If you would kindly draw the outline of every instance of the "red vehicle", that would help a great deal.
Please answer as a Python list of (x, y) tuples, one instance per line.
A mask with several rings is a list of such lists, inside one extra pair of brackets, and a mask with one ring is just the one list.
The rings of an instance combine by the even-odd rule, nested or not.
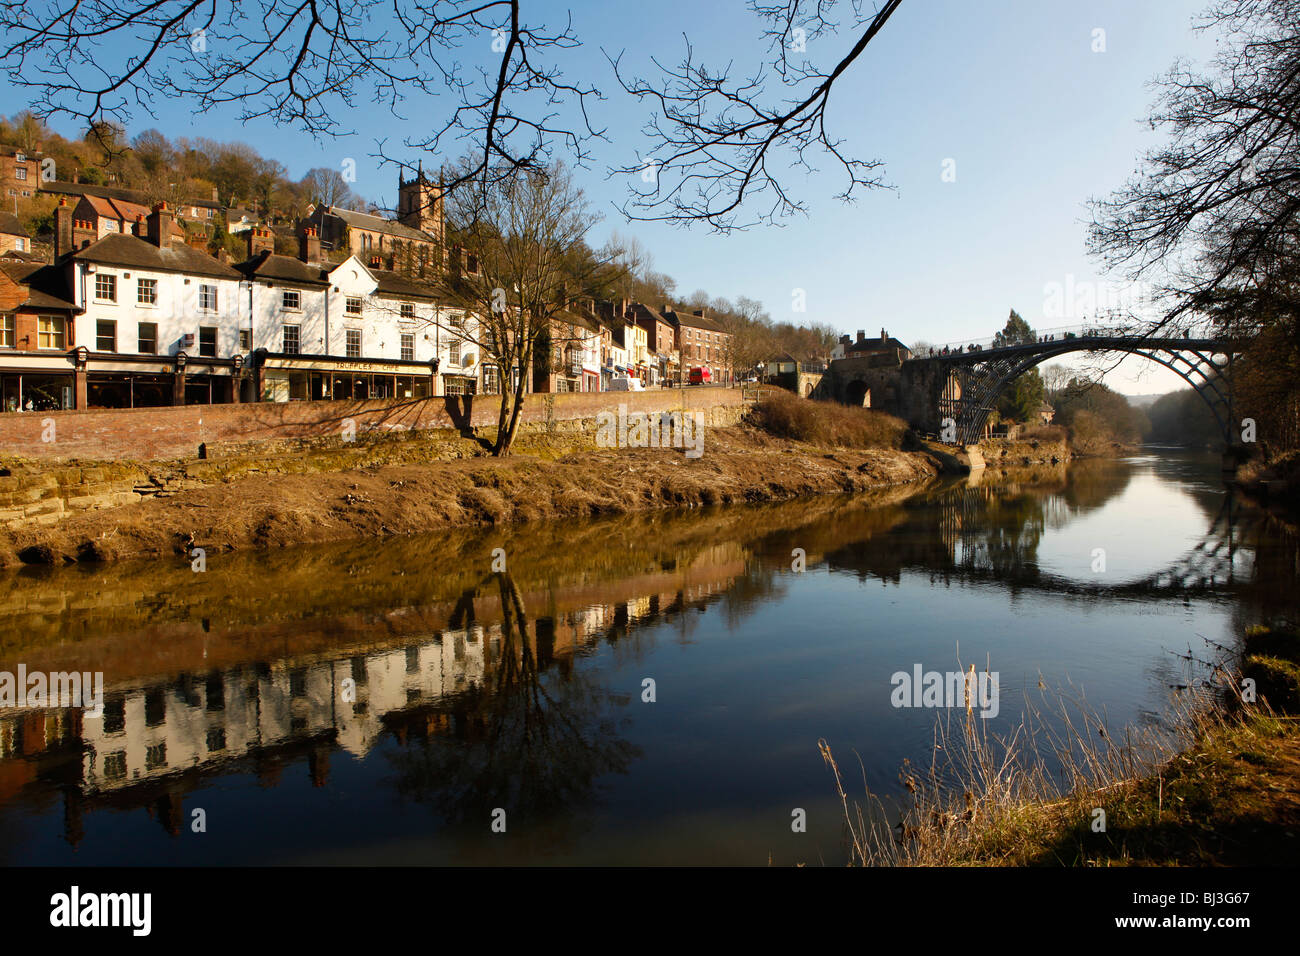
[(691, 368), (688, 374), (688, 383), (692, 385), (711, 383), (712, 379), (710, 368), (702, 367)]

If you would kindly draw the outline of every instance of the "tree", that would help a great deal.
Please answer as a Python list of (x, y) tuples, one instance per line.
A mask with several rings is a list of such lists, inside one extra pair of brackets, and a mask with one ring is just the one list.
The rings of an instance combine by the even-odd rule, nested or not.
[[(587, 105), (602, 95), (595, 84), (568, 79), (561, 66), (565, 52), (581, 44), (570, 20), (555, 28), (525, 17), (522, 0), (354, 0), (350, 2), (143, 0), (30, 0), (0, 5), (0, 65), (15, 86), (30, 90), (38, 117), (72, 116), (102, 134), (106, 122), (128, 123), (134, 110), (149, 112), (158, 98), (187, 100), (198, 114), (233, 104), (241, 121), (264, 120), (325, 136), (347, 132), (345, 116), (360, 103), (372, 102), (399, 115), (407, 99), (433, 97), (441, 108), (421, 114), (421, 131), (405, 139), (396, 158), (379, 142), (380, 159), (410, 171), (417, 153), (441, 156), (453, 142), (467, 144), (473, 158), (448, 185), (453, 190), (490, 176), (509, 180), (517, 170), (544, 172), (560, 148), (577, 164), (586, 164), (604, 131), (593, 126)], [(811, 42), (836, 33), (835, 0), (752, 1), (771, 55), (751, 80), (735, 80), (696, 61), (689, 39), (683, 63), (652, 81), (624, 80), (619, 55), (610, 59), (616, 81), (648, 106), (648, 154), (630, 167), (631, 214), (681, 223), (702, 222), (723, 230), (804, 210), (780, 169), (809, 169), (816, 154), (829, 156), (847, 176), (841, 197), (881, 185), (876, 162), (848, 157), (828, 129), (828, 106), (835, 83), (858, 61), (902, 0), (887, 0), (869, 17), (851, 13), (855, 42), (835, 63), (816, 65), (805, 51), (827, 49), (831, 44)], [(750, 200), (767, 204), (750, 217), (742, 214)], [(781, 89), (769, 97), (764, 83), (776, 78)]]
[(308, 171), (300, 182), (300, 186), (309, 202), (317, 205), (345, 207), (354, 197), (346, 181), (338, 170), (325, 167), (317, 167)]
[[(615, 259), (618, 250), (590, 253), (584, 238), (599, 219), (566, 168), (558, 163), (544, 172), (517, 169), (508, 177), (493, 169), (479, 177), (471, 188), (455, 191), (448, 207), (449, 228), (458, 243), (477, 257), (477, 271), (462, 271), (455, 289), (473, 314), (473, 323), (455, 331), (476, 344), (485, 360), (494, 363), (502, 376), (497, 431), (491, 452), (499, 457), (510, 454), (530, 376), (537, 364), (539, 349), (548, 345), (555, 325), (563, 325), (573, 293), (592, 290), (602, 267)], [(473, 167), (473, 160), (465, 160), (456, 176)]]
[(995, 346), (1000, 347), (1023, 344), (1031, 344), (1037, 341), (1037, 334), (1013, 307), (1010, 311), (1006, 326), (994, 336)]
[[(1166, 304), (1155, 326), (1174, 324), (1180, 316), (1214, 309), (1224, 296), (1259, 295), (1280, 301), (1293, 320), (1300, 302), (1294, 282), (1274, 286), (1270, 281), (1280, 267), (1295, 262), (1300, 201), (1300, 140), (1296, 136), (1295, 116), (1300, 115), (1300, 0), (1216, 0), (1199, 25), (1200, 30), (1222, 30), (1223, 36), (1210, 73), (1196, 73), (1180, 62), (1158, 81), (1159, 95), (1148, 123), (1166, 135), (1166, 141), (1145, 154), (1135, 175), (1110, 198), (1094, 200), (1090, 247), (1109, 267), (1124, 268), (1132, 279), (1154, 278)], [(1233, 316), (1248, 323), (1254, 310), (1236, 309)]]

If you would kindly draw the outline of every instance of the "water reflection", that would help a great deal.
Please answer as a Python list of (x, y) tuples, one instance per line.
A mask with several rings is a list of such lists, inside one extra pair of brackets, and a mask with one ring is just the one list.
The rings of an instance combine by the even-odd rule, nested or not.
[[(28, 569), (13, 575), (0, 608), (0, 670), (102, 670), (108, 691), (102, 719), (60, 710), (0, 711), (0, 826), (11, 862), (58, 862), (57, 849), (44, 841), (40, 860), (25, 855), (37, 841), (26, 830), (58, 814), (65, 847), (82, 846), (89, 826), (113, 827), (108, 811), (145, 812), (165, 833), (183, 834), (193, 795), (238, 775), (253, 775), (271, 801), (288, 767), (315, 790), (329, 790), (338, 761), (349, 767), (347, 793), (359, 786), (424, 809), (448, 859), (480, 859), (489, 810), (509, 810), (513, 859), (545, 858), (575, 844), (604, 812), (605, 789), (646, 757), (648, 742), (631, 728), (640, 682), (612, 682), (609, 674), (652, 659), (664, 670), (663, 643), (673, 643), (698, 668), (726, 667), (699, 648), (767, 612), (807, 598), (819, 576), (790, 573), (791, 549), (804, 548), (809, 570), (893, 583), (915, 574), (941, 587), (967, 583), (1009, 591), (1118, 596), (1177, 593), (1229, 603), (1239, 620), (1294, 610), (1297, 536), (1226, 496), (1200, 468), (1157, 460), (1028, 470), (912, 490), (766, 506), (305, 549), (277, 554), (218, 556), (201, 575), (182, 562), (94, 569)], [(1195, 503), (1203, 517), (1200, 540), (1151, 543), (1136, 576), (1098, 581), (1051, 564), (1052, 541), (1140, 489), (1148, 478)], [(372, 821), (352, 818), (361, 862)], [(488, 571), (496, 546), (509, 554), (509, 575)], [(251, 823), (239, 840), (276, 841), (277, 835)], [(679, 702), (707, 715), (712, 701)], [(840, 662), (828, 655), (815, 666), (835, 671)], [(120, 863), (161, 858), (141, 850)], [(697, 732), (707, 740), (711, 726), (702, 716)]]

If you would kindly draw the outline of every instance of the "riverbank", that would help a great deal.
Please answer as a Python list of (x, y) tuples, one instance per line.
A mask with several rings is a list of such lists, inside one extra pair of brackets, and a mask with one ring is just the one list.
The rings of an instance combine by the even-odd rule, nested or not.
[[(1206, 866), (1295, 865), (1300, 845), (1300, 634), (1256, 627), (1245, 635), (1235, 677), (1213, 700), (1202, 699), (1181, 709), (1168, 732), (1127, 731), (1116, 741), (1093, 714), (1079, 714), (1064, 737), (1050, 737), (1048, 749), (1064, 763), (1061, 774), (1045, 772), (1041, 757), (1026, 754), (1026, 745), (1007, 746), (983, 736), (970, 719), (955, 733), (943, 727), (942, 763), (925, 772), (907, 767), (901, 773), (912, 800), (900, 823), (901, 839), (865, 824), (861, 815), (849, 815), (855, 862), (957, 866)], [(1076, 783), (1065, 793), (1054, 782), (1058, 776)]]
[[(56, 524), (12, 528), (0, 535), (0, 564), (100, 561), (188, 554), (196, 547), (214, 553), (485, 526), (744, 502), (764, 502), (927, 482), (943, 470), (939, 460), (925, 451), (905, 451), (900, 447), (840, 448), (778, 437), (755, 424), (708, 429), (701, 456), (692, 458), (679, 448), (601, 448), (587, 432), (524, 434), (510, 458), (485, 457), (479, 439), (454, 434), (395, 436), (379, 443), (309, 449), (280, 457), (274, 474), (257, 467), (223, 468), (220, 461), (195, 461), (182, 468), (182, 479), (161, 495), (68, 515)], [(890, 444), (902, 446), (901, 429)]]

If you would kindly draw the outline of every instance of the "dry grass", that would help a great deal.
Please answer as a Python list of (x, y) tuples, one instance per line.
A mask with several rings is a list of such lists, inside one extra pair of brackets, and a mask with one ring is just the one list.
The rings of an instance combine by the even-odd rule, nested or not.
[(1063, 426), (1055, 425), (1039, 425), (1037, 426), (1026, 426), (1019, 431), (1019, 439), (1026, 441), (1065, 441), (1069, 432)]
[(775, 436), (825, 447), (902, 449), (908, 446), (908, 426), (900, 420), (880, 411), (803, 398), (781, 389), (767, 390), (751, 414), (753, 423)]
[[(907, 797), (891, 811), (883, 800), (868, 791), (866, 805), (849, 800), (839, 766), (825, 740), (818, 743), (835, 779), (843, 810), (851, 865), (906, 866), (1089, 864), (1130, 861), (1127, 850), (1093, 829), (1097, 808), (1106, 812), (1111, 832), (1148, 815), (1147, 802), (1156, 818), (1168, 810), (1161, 780), (1178, 757), (1243, 726), (1241, 713), (1225, 711), (1205, 695), (1187, 697), (1177, 703), (1171, 721), (1161, 728), (1127, 729), (1116, 736), (1082, 698), (1044, 692), (1040, 706), (1027, 706), (1025, 719), (1008, 735), (994, 735), (976, 713), (937, 720), (931, 762), (924, 770), (906, 761), (899, 776)], [(1266, 708), (1252, 713), (1265, 721), (1276, 721)]]

